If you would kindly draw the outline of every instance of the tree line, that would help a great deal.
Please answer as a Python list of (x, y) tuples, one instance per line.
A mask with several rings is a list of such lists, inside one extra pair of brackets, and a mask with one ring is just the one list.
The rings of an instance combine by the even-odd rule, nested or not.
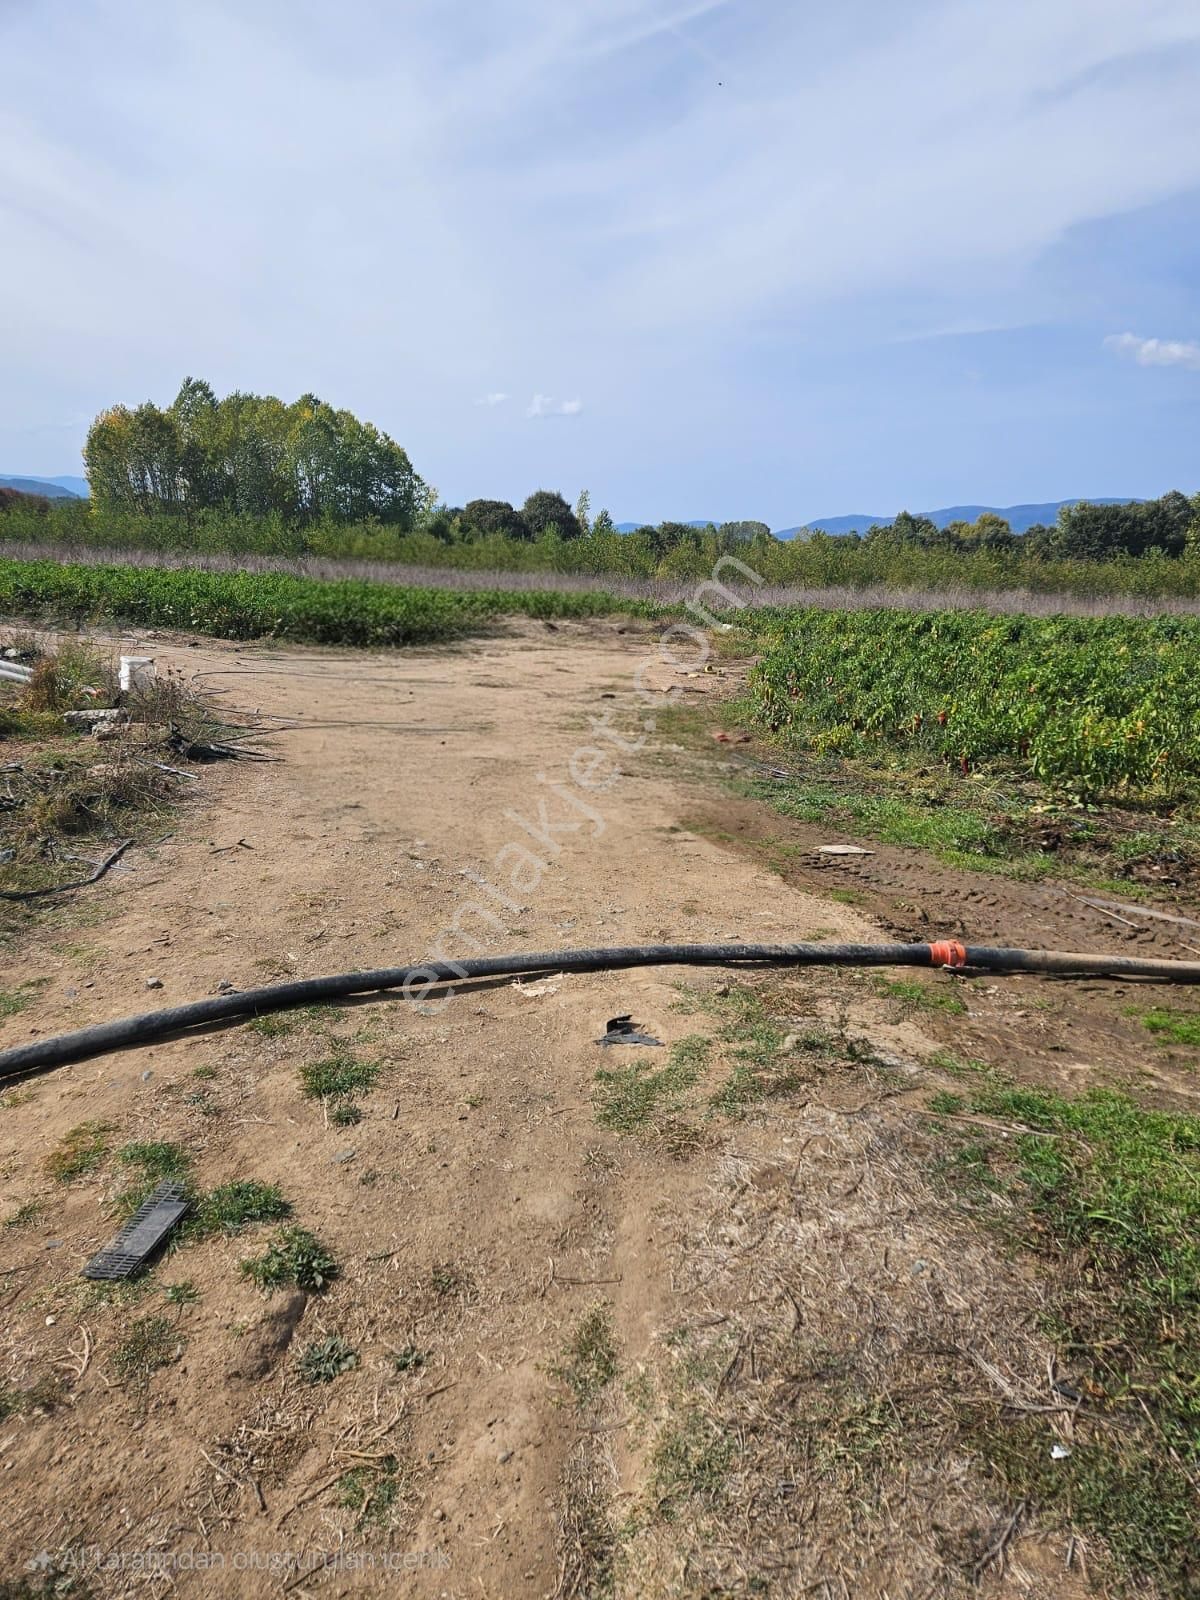
[(306, 393), (290, 405), (274, 397), (234, 392), (219, 400), (208, 382), (188, 377), (165, 410), (149, 401), (132, 409), (119, 404), (99, 414), (89, 431), (83, 452), (92, 500), (99, 510), (173, 516), (212, 512), (277, 517), (301, 525), (327, 520), (339, 523), (373, 522), (408, 529), (430, 510), (433, 494), (416, 473), (404, 449), (379, 429)]
[(1144, 502), (1101, 504), (1084, 501), (1060, 507), (1054, 525), (1036, 524), (1022, 535), (1014, 534), (1007, 520), (994, 513), (984, 513), (973, 523), (958, 521), (940, 529), (930, 518), (903, 511), (891, 523), (871, 526), (864, 535), (848, 536), (868, 545), (948, 551), (1013, 551), (1036, 559), (1073, 560), (1106, 560), (1122, 556), (1160, 555), (1173, 558), (1200, 551), (1200, 493), (1190, 498), (1177, 490)]
[(307, 393), (294, 402), (236, 391), (219, 399), (208, 382), (188, 377), (170, 405), (115, 406), (99, 414), (89, 429), (84, 454), (92, 501), (49, 504), (6, 493), (0, 500), (4, 536), (50, 539), (54, 531), (68, 543), (204, 552), (326, 556), (445, 564), (687, 577), (726, 552), (752, 552), (758, 569), (783, 579), (818, 569), (893, 572), (923, 556), (934, 562), (1026, 571), (1052, 564), (1200, 558), (1200, 498), (1174, 491), (1147, 502), (1107, 505), (1085, 502), (1061, 508), (1055, 522), (1016, 535), (1004, 517), (989, 512), (939, 529), (931, 519), (905, 511), (861, 535), (800, 534), (792, 542), (776, 540), (765, 523), (747, 519), (699, 527), (668, 520), (619, 535), (607, 509), (593, 515), (586, 490), (572, 506), (559, 491), (539, 487), (519, 507), (500, 499), (476, 498), (461, 506), (442, 504), (399, 444), (374, 426)]

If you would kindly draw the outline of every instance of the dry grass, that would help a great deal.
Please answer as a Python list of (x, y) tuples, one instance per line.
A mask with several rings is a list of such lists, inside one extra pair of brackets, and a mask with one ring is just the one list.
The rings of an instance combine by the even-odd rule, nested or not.
[(622, 1562), (622, 1592), (661, 1596), (688, 1593), (971, 1594), (986, 1565), (986, 1552), (1014, 1512), (1001, 1487), (989, 1481), (966, 1431), (973, 1416), (1047, 1402), (1049, 1343), (1036, 1327), (1040, 1292), (997, 1258), (989, 1241), (938, 1200), (926, 1181), (931, 1152), (908, 1113), (856, 1115), (810, 1106), (781, 1146), (778, 1126), (745, 1131), (720, 1167), (705, 1208), (679, 1220), (680, 1246), (694, 1309), (687, 1323), (667, 1333), (655, 1365), (655, 1404), (643, 1468), (644, 1488)]
[[(6, 756), (0, 780), (0, 879), (4, 889), (18, 894), (84, 878), (105, 858), (117, 838), (144, 835), (183, 797), (185, 780), (162, 768), (178, 764), (170, 743), (173, 728), (192, 739), (216, 736), (221, 728), (206, 702), (179, 675), (168, 673), (143, 690), (120, 696), (114, 659), (72, 638), (50, 641), (33, 635), (8, 635), (12, 645), (33, 668), (30, 684), (0, 683), (0, 744)], [(120, 709), (122, 716), (103, 738), (95, 738), (64, 720), (68, 712)], [(9, 908), (5, 917), (19, 920), (22, 913)]]

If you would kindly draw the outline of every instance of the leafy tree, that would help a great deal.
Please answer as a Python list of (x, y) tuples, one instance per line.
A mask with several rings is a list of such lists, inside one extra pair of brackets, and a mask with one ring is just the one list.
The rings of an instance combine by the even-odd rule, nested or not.
[(225, 510), (306, 523), (375, 520), (407, 530), (431, 507), (433, 495), (414, 471), (404, 450), (379, 429), (308, 394), (290, 406), (273, 397), (234, 392), (219, 401), (206, 382), (188, 377), (167, 411), (147, 402), (133, 411), (118, 405), (98, 415), (90, 430), (84, 452), (92, 498), (97, 507), (144, 513)]
[(593, 537), (605, 536), (616, 532), (615, 525), (607, 508), (602, 508), (593, 521), (590, 531)]
[(963, 529), (957, 540), (959, 548), (966, 550), (986, 549), (990, 550), (1011, 549), (1014, 543), (1014, 536), (1007, 520), (995, 513), (983, 512), (974, 524), (953, 524), (952, 529)]
[(583, 531), (574, 513), (562, 495), (556, 491), (537, 490), (526, 499), (521, 514), (532, 536), (537, 537), (550, 527), (563, 539), (578, 538)]
[(470, 535), (481, 537), (497, 535), (513, 539), (526, 540), (532, 536), (530, 526), (520, 511), (516, 510), (508, 501), (477, 499), (468, 502), (464, 508), (461, 519), (465, 531)]
[(757, 521), (742, 520), (723, 523), (717, 530), (721, 549), (728, 550), (739, 544), (747, 544), (756, 539), (770, 538), (770, 529), (767, 524)]
[(1133, 509), (1139, 512), (1142, 525), (1143, 550), (1158, 548), (1173, 556), (1182, 554), (1186, 546), (1188, 531), (1194, 515), (1192, 503), (1180, 491), (1170, 491), (1157, 500), (1153, 500)]
[(590, 496), (588, 490), (584, 489), (580, 492), (574, 511), (574, 515), (582, 534), (587, 535), (590, 531)]
[(421, 530), (445, 545), (454, 543), (459, 533), (459, 521), (461, 514), (456, 508), (439, 506), (434, 508), (422, 524)]

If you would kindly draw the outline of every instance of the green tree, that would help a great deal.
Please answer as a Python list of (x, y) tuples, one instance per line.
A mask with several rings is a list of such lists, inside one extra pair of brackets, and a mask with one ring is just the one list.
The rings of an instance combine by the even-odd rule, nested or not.
[(588, 490), (584, 489), (580, 493), (574, 509), (574, 515), (582, 534), (586, 535), (591, 531), (590, 522), (590, 496)]
[(579, 537), (583, 531), (575, 515), (561, 493), (540, 489), (528, 497), (522, 508), (521, 514), (532, 536), (536, 538), (551, 528), (560, 538), (570, 539)]
[(98, 415), (89, 432), (85, 455), (92, 497), (97, 506), (151, 513), (218, 509), (303, 523), (377, 520), (407, 530), (432, 508), (433, 494), (414, 471), (405, 450), (377, 428), (308, 394), (289, 406), (275, 397), (233, 392), (219, 401), (207, 382), (188, 377), (166, 412), (149, 403), (132, 411), (118, 405)]
[(993, 512), (983, 512), (973, 524), (967, 524), (962, 541), (962, 548), (996, 550), (1013, 548), (1014, 538), (1011, 527), (1006, 519)]
[(770, 537), (772, 532), (766, 523), (749, 520), (724, 522), (717, 530), (719, 547), (723, 552), (744, 544)]
[(531, 537), (531, 530), (521, 512), (517, 511), (508, 501), (477, 499), (466, 502), (461, 519), (464, 530), (469, 536), (482, 537), (497, 535), (513, 539), (526, 540)]

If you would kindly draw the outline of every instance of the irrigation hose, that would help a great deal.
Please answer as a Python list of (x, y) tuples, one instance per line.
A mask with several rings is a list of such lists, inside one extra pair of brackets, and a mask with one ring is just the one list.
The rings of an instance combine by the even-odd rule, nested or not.
[(962, 945), (955, 940), (931, 943), (871, 945), (845, 944), (765, 944), (659, 945), (555, 951), (446, 961), (318, 977), (223, 995), (108, 1022), (0, 1052), (0, 1081), (96, 1057), (110, 1051), (145, 1045), (207, 1025), (242, 1017), (252, 1017), (361, 994), (398, 990), (409, 1000), (423, 1000), (436, 988), (466, 980), (549, 973), (587, 973), (663, 965), (695, 966), (864, 967), (892, 966), (1150, 979), (1166, 982), (1200, 983), (1200, 963)]

